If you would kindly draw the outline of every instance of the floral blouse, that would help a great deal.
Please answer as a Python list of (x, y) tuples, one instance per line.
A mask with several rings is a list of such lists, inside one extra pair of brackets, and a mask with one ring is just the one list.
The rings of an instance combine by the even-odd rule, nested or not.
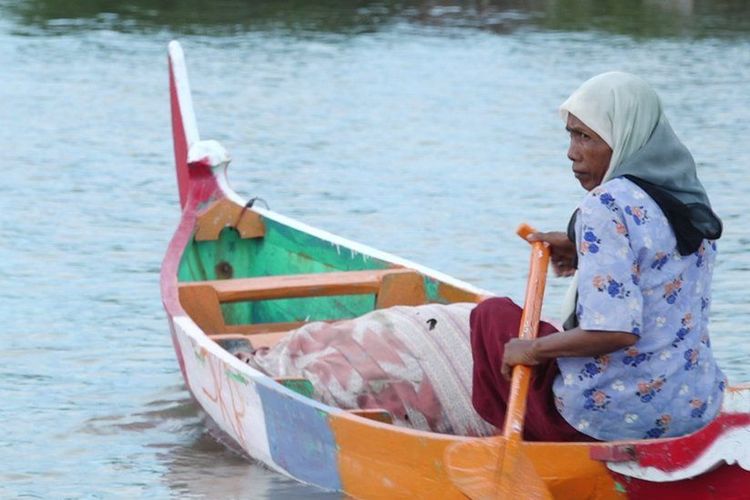
[(695, 254), (680, 256), (673, 231), (658, 205), (638, 186), (624, 178), (615, 178), (591, 191), (581, 204), (576, 223), (578, 258), (578, 300), (576, 312), (580, 326), (583, 330), (630, 332), (639, 338), (632, 347), (592, 358), (558, 358), (560, 373), (554, 383), (556, 407), (566, 421), (583, 433), (600, 440), (654, 438), (684, 435), (705, 426), (719, 411), (726, 379), (713, 358), (708, 331), (708, 320), (711, 298), (711, 280), (716, 252), (716, 242), (705, 240)]

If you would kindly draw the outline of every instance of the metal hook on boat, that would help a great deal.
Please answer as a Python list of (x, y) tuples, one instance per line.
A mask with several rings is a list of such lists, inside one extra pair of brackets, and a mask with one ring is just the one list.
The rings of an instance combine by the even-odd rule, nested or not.
[(258, 197), (254, 197), (247, 201), (247, 202), (242, 209), (239, 214), (234, 224), (234, 228), (238, 227), (243, 217), (248, 209), (253, 207), (256, 201), (260, 201), (264, 204), (266, 209), (270, 209), (269, 204), (263, 199)]
[(262, 198), (256, 197), (252, 197), (245, 205), (245, 209), (253, 207), (253, 206), (257, 200), (258, 201), (262, 202), (267, 210), (271, 210), (267, 202)]

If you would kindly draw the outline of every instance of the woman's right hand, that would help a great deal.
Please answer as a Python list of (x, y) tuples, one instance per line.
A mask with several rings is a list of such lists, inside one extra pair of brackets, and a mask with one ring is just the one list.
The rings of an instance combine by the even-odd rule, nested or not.
[(574, 243), (569, 240), (566, 233), (562, 232), (536, 232), (529, 235), (526, 239), (530, 242), (544, 241), (550, 245), (551, 263), (554, 271), (556, 275), (565, 277), (572, 276), (576, 270), (574, 266), (576, 251)]

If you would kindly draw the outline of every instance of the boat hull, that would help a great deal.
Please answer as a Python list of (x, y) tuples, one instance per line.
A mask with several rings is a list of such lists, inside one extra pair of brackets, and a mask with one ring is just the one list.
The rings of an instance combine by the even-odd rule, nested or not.
[[(205, 336), (187, 316), (172, 319), (173, 332), (178, 358), (182, 359), (186, 383), (192, 395), (219, 429), (250, 457), (283, 474), (305, 483), (359, 498), (465, 498), (449, 479), (444, 459), (446, 447), (469, 438), (415, 431), (358, 417), (341, 410), (323, 405), (287, 389), (242, 363)], [(603, 463), (589, 459), (589, 446), (582, 444), (539, 444), (527, 444), (529, 455), (556, 498), (620, 498), (615, 482)]]
[[(180, 283), (233, 277), (247, 278), (335, 271), (356, 271), (404, 268), (420, 275), (428, 302), (479, 301), (489, 293), (425, 267), (321, 231), (275, 213), (248, 206), (228, 186), (224, 173), (229, 158), (219, 145), (199, 140), (181, 49), (174, 41), (170, 46), (170, 83), (175, 151), (182, 218), (168, 248), (161, 270), (161, 291), (177, 359), (188, 390), (225, 437), (246, 454), (274, 470), (305, 483), (360, 498), (465, 498), (450, 478), (445, 452), (450, 446), (468, 442), (469, 438), (413, 430), (371, 420), (321, 403), (292, 390), (239, 360), (210, 336), (195, 314), (188, 315), (180, 297)], [(524, 452), (555, 498), (585, 499), (672, 497), (678, 491), (682, 498), (706, 498), (698, 495), (720, 494), (724, 498), (742, 498), (750, 481), (750, 402), (750, 387), (730, 391), (732, 404), (725, 408), (728, 419), (685, 438), (624, 443), (523, 443)], [(355, 315), (370, 306), (367, 298), (344, 300), (325, 297), (296, 311), (288, 300), (281, 306), (228, 304), (223, 313), (247, 323), (289, 322), (333, 309)], [(219, 223), (217, 241), (196, 242), (199, 219), (219, 203), (232, 204), (230, 214), (252, 213), (258, 228), (264, 228), (263, 237), (245, 240), (235, 232), (238, 221), (225, 233)], [(484, 438), (477, 454), (464, 456), (467, 463), (484, 469), (488, 478), (493, 478), (493, 438)]]
[[(359, 498), (465, 498), (450, 480), (444, 458), (446, 448), (467, 438), (414, 431), (368, 420), (318, 403), (286, 389), (260, 373), (255, 373), (207, 338), (186, 318), (178, 318), (173, 324), (178, 356), (184, 363), (187, 384), (196, 400), (224, 434), (250, 457), (283, 474), (302, 482)], [(525, 452), (555, 498), (565, 499), (654, 498), (747, 498), (750, 473), (738, 465), (724, 465), (691, 478), (676, 481), (658, 482), (629, 477), (608, 469), (605, 462), (591, 458), (593, 448), (609, 446), (584, 443), (524, 443)]]

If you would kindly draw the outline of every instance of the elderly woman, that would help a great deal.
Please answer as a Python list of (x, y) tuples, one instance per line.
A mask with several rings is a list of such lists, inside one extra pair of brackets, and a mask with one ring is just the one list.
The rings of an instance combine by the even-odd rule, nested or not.
[(528, 404), (525, 439), (552, 441), (633, 439), (678, 436), (703, 428), (718, 413), (726, 381), (712, 354), (708, 331), (711, 280), (721, 222), (712, 211), (705, 191), (697, 177), (693, 157), (673, 133), (654, 90), (639, 77), (614, 71), (587, 80), (560, 108), (571, 141), (568, 153), (574, 176), (588, 192), (578, 207), (566, 233), (534, 233), (529, 239), (551, 244), (553, 268), (558, 275), (574, 276), (567, 303), (563, 332), (543, 323), (536, 341), (515, 339), (521, 310), (507, 298), (488, 299), (472, 311), (471, 322), (474, 369), (473, 404), (482, 417), (499, 428), (503, 425), (511, 366), (518, 364), (535, 366)]

